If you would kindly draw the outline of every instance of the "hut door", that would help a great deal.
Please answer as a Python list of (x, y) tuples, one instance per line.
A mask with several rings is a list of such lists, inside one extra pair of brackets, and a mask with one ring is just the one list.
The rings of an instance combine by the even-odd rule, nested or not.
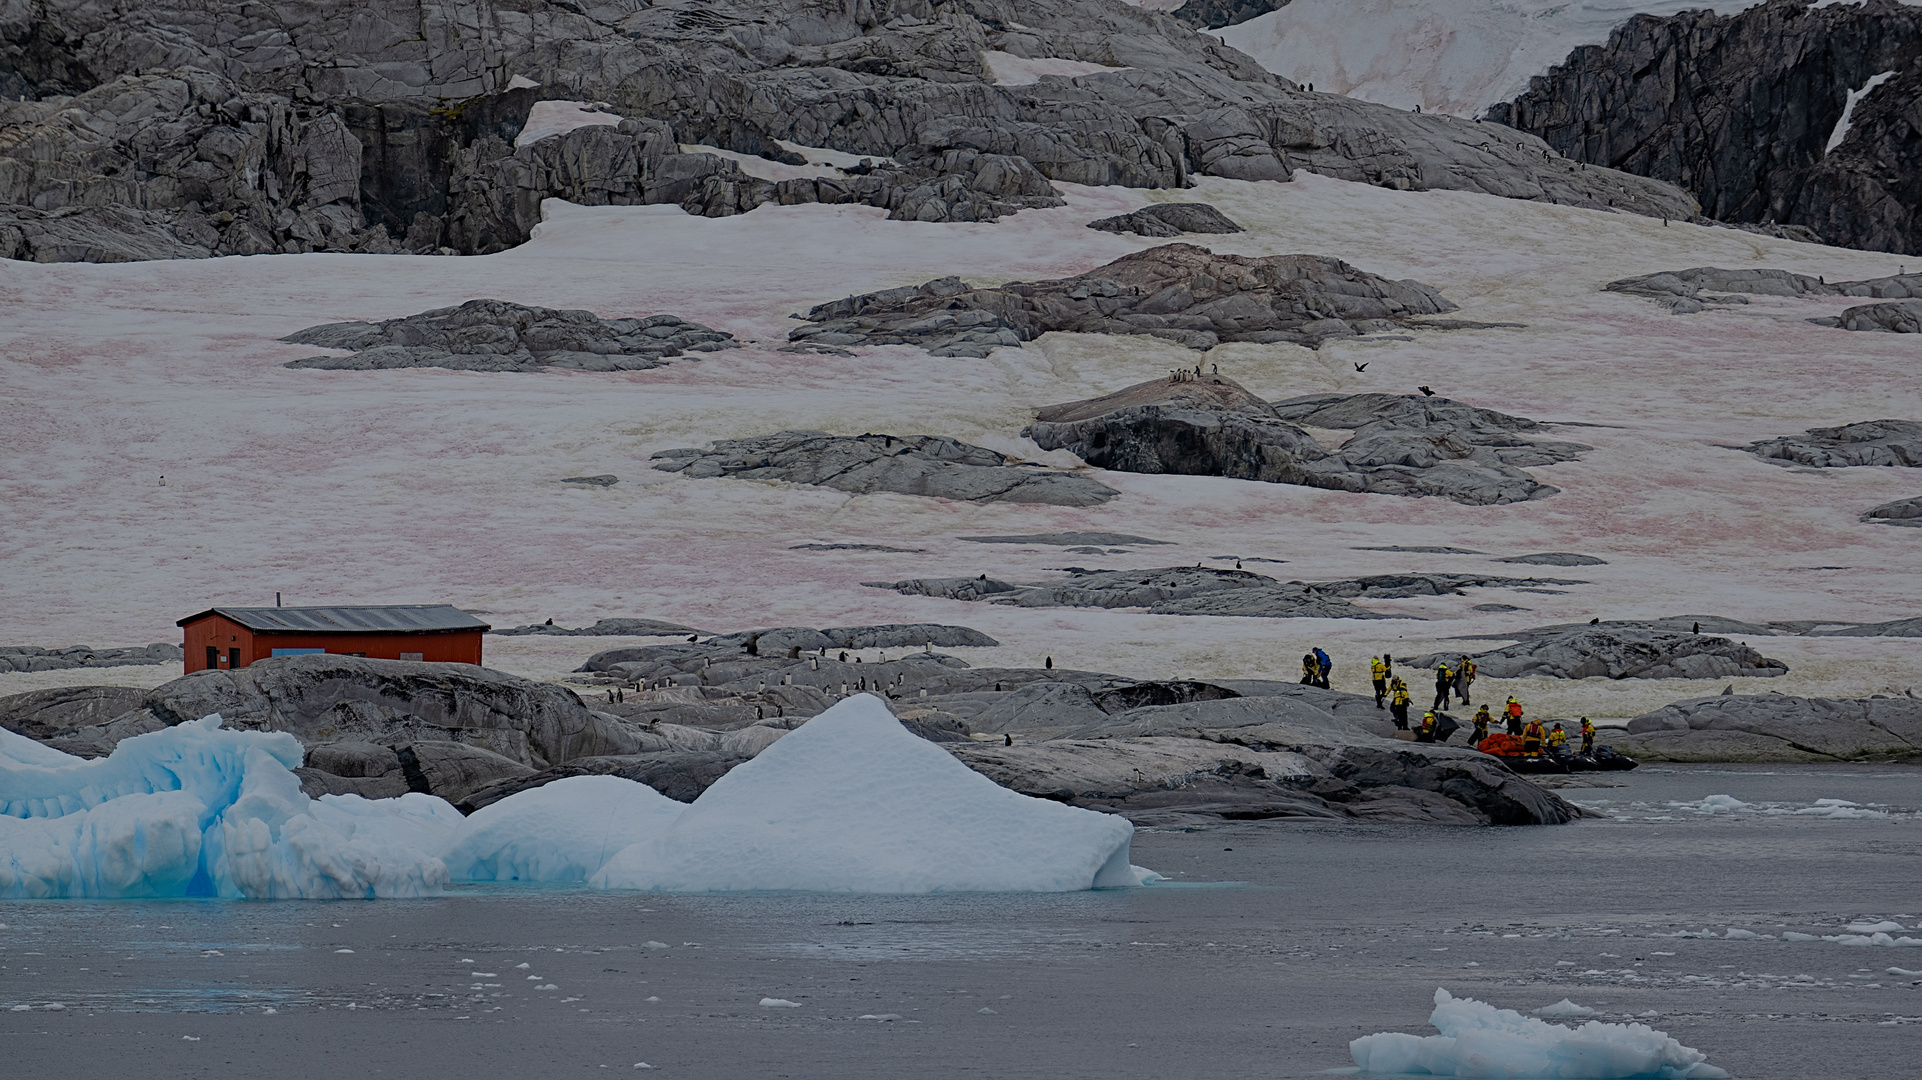
[(241, 661), (241, 651), (237, 647), (228, 649), (229, 659), (229, 665), (231, 669), (237, 669), (242, 666)]
[(217, 648), (213, 646), (206, 646), (206, 669), (217, 669), (219, 665), (219, 653)]

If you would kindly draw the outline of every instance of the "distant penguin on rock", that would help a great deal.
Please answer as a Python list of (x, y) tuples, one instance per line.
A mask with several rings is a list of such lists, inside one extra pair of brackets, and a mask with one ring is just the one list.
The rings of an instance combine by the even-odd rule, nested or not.
[(1045, 658), (1045, 663), (1044, 665), (1046, 669), (1052, 670), (1054, 666), (1051, 655)]

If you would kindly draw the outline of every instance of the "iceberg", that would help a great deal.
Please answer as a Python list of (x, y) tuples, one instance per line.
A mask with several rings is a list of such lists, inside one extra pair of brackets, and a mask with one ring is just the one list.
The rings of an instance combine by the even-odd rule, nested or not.
[(1591, 1021), (1573, 1029), (1437, 990), (1430, 1022), (1441, 1034), (1427, 1037), (1391, 1032), (1360, 1037), (1349, 1044), (1353, 1060), (1365, 1074), (1500, 1078), (1515, 1080), (1726, 1080), (1728, 1073), (1707, 1063), (1705, 1054), (1641, 1023), (1615, 1024)]
[(438, 854), (461, 819), (456, 809), (427, 795), (372, 802), (352, 795), (310, 800), (293, 772), (304, 755), (300, 743), (288, 733), (226, 731), (217, 715), (123, 740), (108, 758), (88, 760), (50, 750), (7, 731), (0, 740), (0, 898), (135, 898), (199, 896), (259, 899), (290, 898), (318, 899), (417, 896), (436, 894), (448, 879)]
[(937, 746), (908, 732), (874, 695), (857, 695), (834, 705), (722, 777), (661, 831), (621, 850), (588, 879), (596, 888), (686, 892), (782, 890), (897, 894), (1008, 891), (1057, 892), (1142, 884), (1146, 873), (1128, 863), (1133, 826), (1122, 818), (1037, 799), (1000, 787)]
[(563, 779), (507, 797), (476, 812), (461, 825), (444, 860), (453, 881), (580, 882), (601, 868), (613, 854), (660, 832), (688, 808), (645, 785), (615, 776), (581, 776)]

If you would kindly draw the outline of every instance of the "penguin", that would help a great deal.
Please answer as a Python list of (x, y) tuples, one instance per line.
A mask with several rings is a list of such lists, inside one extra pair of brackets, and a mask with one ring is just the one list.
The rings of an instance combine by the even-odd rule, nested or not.
[(1012, 746), (1012, 736), (1008, 733), (1004, 733), (1004, 746)]
[(1054, 666), (1051, 655), (1045, 658), (1045, 668), (1051, 670), (1052, 670)]

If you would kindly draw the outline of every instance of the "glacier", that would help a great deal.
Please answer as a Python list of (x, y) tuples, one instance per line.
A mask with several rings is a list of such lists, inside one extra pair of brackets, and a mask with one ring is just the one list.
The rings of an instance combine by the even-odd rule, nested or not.
[(1472, 999), (1454, 997), (1444, 988), (1437, 988), (1430, 1022), (1441, 1034), (1426, 1037), (1394, 1032), (1372, 1034), (1351, 1041), (1350, 1052), (1359, 1069), (1367, 1074), (1500, 1078), (1516, 1080), (1727, 1080), (1727, 1072), (1707, 1064), (1705, 1054), (1641, 1023), (1616, 1024), (1591, 1021), (1575, 1028), (1552, 1024)]
[(690, 806), (613, 775), (573, 777), (510, 796), (465, 818), (445, 800), (418, 793), (374, 801), (353, 795), (305, 796), (300, 787), (301, 745), (291, 734), (227, 730), (219, 714), (123, 740), (106, 759), (82, 760), (0, 729), (0, 899), (215, 897), (255, 899), (391, 898), (438, 895), (450, 881), (587, 882), (596, 888), (691, 892), (786, 890), (848, 892), (1069, 891), (1143, 884), (1155, 875), (1128, 863), (1133, 826), (1124, 819), (1033, 798), (1002, 788), (901, 726), (878, 697), (863, 694), (834, 705), (713, 785)]
[(1055, 892), (1144, 884), (1146, 873), (1128, 863), (1133, 826), (1125, 819), (1026, 796), (1001, 787), (900, 725), (879, 698), (864, 694), (843, 700), (720, 778), (663, 831), (617, 852), (588, 882), (597, 888), (687, 892), (782, 890), (897, 894), (1020, 891)]

